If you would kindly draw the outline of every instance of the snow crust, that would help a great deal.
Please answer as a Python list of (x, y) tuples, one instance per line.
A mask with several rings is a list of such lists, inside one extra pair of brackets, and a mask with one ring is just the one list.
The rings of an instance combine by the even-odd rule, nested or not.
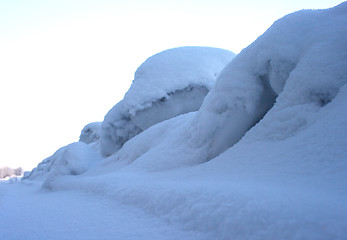
[(221, 70), (231, 61), (235, 54), (229, 51), (221, 49), (208, 47), (182, 47), (167, 50), (159, 53), (147, 59), (137, 70), (132, 85), (125, 95), (123, 100), (113, 107), (106, 115), (101, 128), (101, 133), (100, 150), (103, 156), (109, 156), (120, 149), (124, 143), (144, 130), (157, 123), (188, 112), (195, 111), (199, 109), (204, 98), (210, 89)]
[[(121, 101), (107, 114), (118, 121), (103, 129), (109, 132), (109, 137), (122, 135), (114, 132), (115, 126), (132, 134), (114, 154), (89, 167), (79, 176), (61, 174), (51, 178), (47, 187), (53, 191), (72, 190), (81, 191), (94, 196), (98, 195), (122, 205), (139, 208), (146, 214), (159, 218), (183, 231), (196, 231), (203, 234), (196, 239), (346, 239), (347, 227), (347, 136), (347, 1), (333, 8), (324, 10), (305, 10), (290, 14), (275, 22), (272, 27), (238, 55), (226, 66), (205, 98), (200, 109), (162, 121), (143, 125), (143, 129), (132, 120), (133, 113), (129, 111), (131, 105), (137, 112), (144, 111), (145, 101)], [(139, 122), (144, 123), (153, 120), (149, 112), (146, 117), (139, 115)], [(176, 88), (164, 92), (185, 93), (188, 89)], [(154, 110), (158, 101), (151, 101)], [(89, 150), (90, 146), (80, 143)]]

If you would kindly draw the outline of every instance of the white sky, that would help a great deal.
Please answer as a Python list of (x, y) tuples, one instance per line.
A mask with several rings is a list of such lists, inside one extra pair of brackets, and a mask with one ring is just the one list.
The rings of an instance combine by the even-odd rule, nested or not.
[(136, 0), (117, 1), (105, 0), (0, 0), (0, 103), (1, 114), (0, 121), (1, 131), (0, 166), (21, 167), (29, 171), (45, 158), (53, 154), (58, 148), (78, 140), (81, 129), (88, 123), (102, 120), (107, 111), (120, 100), (130, 86), (135, 71), (140, 64), (152, 55), (169, 48), (184, 46), (209, 46), (227, 49), (237, 53), (252, 42), (269, 27), (274, 21), (291, 12), (305, 8), (327, 8), (339, 4), (342, 0), (250, 0), (212, 0), (208, 1), (200, 0), (148, 0), (144, 1)]

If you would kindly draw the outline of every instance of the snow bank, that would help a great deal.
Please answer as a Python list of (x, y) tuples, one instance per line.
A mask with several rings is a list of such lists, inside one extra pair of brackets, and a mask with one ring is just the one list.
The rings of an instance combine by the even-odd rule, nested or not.
[(203, 151), (198, 151), (190, 146), (186, 140), (190, 137), (187, 134), (187, 128), (197, 112), (191, 112), (162, 122), (155, 125), (126, 142), (122, 148), (118, 152), (107, 158), (102, 163), (102, 167), (118, 168), (126, 166), (131, 169), (143, 171), (163, 171), (186, 166), (190, 166), (202, 163), (204, 162), (206, 153)]
[[(149, 129), (127, 142), (117, 154), (107, 159), (107, 163), (113, 162), (132, 163), (130, 167), (150, 171), (158, 171), (195, 164), (210, 160), (232, 146), (240, 140), (248, 130), (258, 123), (254, 130), (253, 138), (259, 141), (268, 139), (281, 140), (294, 136), (311, 124), (318, 118), (320, 112), (324, 111), (347, 81), (347, 46), (345, 42), (347, 30), (345, 5), (343, 4), (335, 8), (326, 10), (306, 10), (291, 14), (275, 22), (271, 28), (237, 56), (222, 72), (218, 78), (215, 86), (206, 97), (200, 110), (196, 113), (159, 124)], [(330, 113), (332, 117), (337, 117), (335, 113)]]
[(38, 180), (45, 180), (44, 185), (45, 187), (49, 187), (50, 182), (54, 180), (55, 177), (66, 175), (78, 175), (84, 172), (92, 166), (101, 161), (101, 156), (100, 156), (86, 144), (82, 142), (76, 142), (63, 147), (58, 150), (51, 156), (42, 161), (37, 167), (32, 170), (30, 174), (24, 177), (23, 179)]
[[(136, 206), (167, 221), (180, 224), (182, 228), (204, 232), (211, 239), (345, 239), (347, 224), (345, 203), (347, 199), (347, 148), (347, 120), (346, 116), (347, 96), (347, 44), (347, 3), (331, 9), (314, 11), (306, 10), (291, 14), (278, 21), (265, 33), (233, 60), (223, 71), (198, 112), (186, 114), (155, 125), (128, 141), (119, 152), (108, 158), (100, 165), (82, 175), (80, 179), (61, 179), (54, 186), (58, 189), (80, 189), (108, 197), (122, 203)], [(211, 158), (208, 162), (198, 164)]]
[[(273, 124), (282, 126), (273, 130), (284, 138), (292, 136), (294, 132), (309, 123), (304, 117), (310, 113), (314, 114), (334, 99), (339, 90), (347, 81), (346, 35), (347, 31), (346, 2), (334, 8), (325, 10), (305, 10), (288, 15), (274, 23), (272, 27), (261, 36), (252, 44), (241, 52), (222, 72), (216, 82), (215, 86), (209, 93), (191, 126), (193, 136), (190, 142), (197, 147), (205, 146), (209, 148), (209, 158), (211, 159), (233, 145), (253, 126), (267, 113), (269, 121)], [(287, 113), (292, 109), (292, 115)], [(285, 131), (277, 131), (282, 129), (288, 129)]]
[[(216, 83), (205, 99), (199, 111), (185, 114), (156, 124), (143, 131), (132, 119), (127, 102), (123, 101), (108, 114), (114, 114), (126, 127), (129, 122), (139, 134), (127, 141), (119, 151), (79, 176), (66, 176), (55, 178), (50, 184), (51, 189), (73, 189), (108, 198), (119, 203), (139, 207), (147, 213), (179, 226), (185, 230), (199, 231), (209, 239), (345, 239), (347, 232), (347, 185), (347, 140), (346, 136), (347, 128), (347, 44), (347, 2), (326, 10), (305, 10), (288, 15), (274, 23), (272, 27), (238, 55), (220, 74)], [(118, 126), (109, 124), (110, 138), (114, 135), (111, 130)], [(134, 102), (133, 107), (144, 110)]]
[(192, 85), (203, 86), (209, 89), (213, 86), (214, 81), (226, 64), (236, 55), (229, 51), (222, 49), (207, 47), (182, 47), (167, 50), (157, 54), (147, 59), (136, 71), (134, 80), (131, 87), (125, 95), (124, 100), (130, 113), (133, 115), (139, 110), (150, 107), (153, 103), (163, 98), (167, 99), (170, 98), (169, 94)]
[(88, 144), (99, 141), (100, 135), (101, 122), (94, 122), (88, 124), (83, 128), (81, 132), (79, 141)]
[(205, 47), (182, 47), (164, 51), (149, 58), (137, 69), (133, 83), (122, 101), (113, 107), (106, 115), (101, 128), (101, 139), (100, 146), (102, 155), (108, 156), (119, 150), (125, 142), (144, 130), (157, 123), (188, 112), (195, 111), (199, 109), (204, 98), (210, 89), (221, 70), (231, 61), (235, 54), (229, 51), (221, 49)]

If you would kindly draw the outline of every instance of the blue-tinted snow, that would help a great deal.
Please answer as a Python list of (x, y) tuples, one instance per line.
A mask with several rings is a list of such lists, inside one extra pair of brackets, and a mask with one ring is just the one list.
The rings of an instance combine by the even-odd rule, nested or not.
[[(188, 113), (154, 125), (127, 141), (119, 151), (78, 176), (65, 175), (54, 178), (50, 183), (50, 189), (57, 191), (72, 190), (99, 196), (119, 204), (141, 209), (145, 214), (159, 218), (167, 223), (173, 224), (182, 231), (199, 231), (206, 239), (345, 239), (347, 234), (347, 136), (347, 53), (347, 2), (334, 8), (325, 10), (305, 10), (288, 15), (274, 23), (272, 27), (241, 53), (223, 70), (199, 111)], [(189, 236), (194, 240), (202, 236)]]

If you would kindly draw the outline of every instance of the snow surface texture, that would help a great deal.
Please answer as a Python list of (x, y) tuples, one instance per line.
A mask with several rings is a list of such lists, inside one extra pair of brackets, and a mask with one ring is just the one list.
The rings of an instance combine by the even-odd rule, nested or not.
[(102, 157), (93, 150), (86, 144), (82, 142), (76, 142), (61, 148), (51, 156), (42, 161), (37, 167), (32, 170), (30, 174), (25, 175), (24, 179), (45, 179), (44, 186), (49, 188), (51, 179), (55, 179), (57, 177), (65, 175), (78, 175), (82, 173), (90, 168), (97, 163), (101, 161)]
[(83, 128), (81, 132), (79, 141), (83, 142), (87, 144), (93, 143), (99, 140), (100, 136), (100, 134), (101, 122), (94, 122), (88, 124)]
[(198, 232), (190, 232), (179, 230), (174, 225), (168, 224), (158, 218), (144, 214), (141, 210), (131, 207), (116, 205), (111, 201), (95, 196), (87, 195), (76, 192), (57, 192), (37, 191), (37, 184), (0, 184), (0, 210), (1, 214), (0, 223), (0, 239), (15, 240), (23, 239), (28, 240), (36, 240), (40, 239), (59, 240), (128, 240), (165, 239), (172, 240), (183, 239), (181, 240), (201, 239), (202, 234)]
[(142, 209), (144, 213), (157, 217), (186, 231), (198, 231), (203, 235), (194, 239), (345, 239), (347, 234), (347, 136), (347, 1), (334, 8), (323, 10), (305, 10), (288, 15), (274, 23), (272, 27), (241, 53), (223, 70), (199, 111), (188, 113), (154, 125), (127, 141), (119, 151), (78, 176), (58, 176), (51, 179), (49, 186), (51, 190), (77, 190), (111, 199), (116, 203)]
[(217, 80), (215, 87), (210, 91), (196, 117), (188, 117), (184, 120), (174, 120), (154, 127), (127, 144), (116, 154), (106, 161), (135, 162), (131, 167), (140, 166), (144, 169), (153, 171), (164, 170), (203, 162), (213, 158), (233, 145), (266, 114), (264, 118), (253, 131), (260, 131), (256, 136), (259, 140), (270, 139), (276, 140), (291, 137), (314, 120), (315, 114), (321, 110), (334, 99), (339, 90), (347, 81), (347, 47), (345, 43), (347, 30), (346, 16), (342, 6), (326, 10), (306, 10), (291, 14), (279, 20), (261, 37), (237, 56), (222, 72)]
[[(347, 52), (346, 35), (347, 31), (346, 12), (346, 2), (338, 7), (326, 10), (306, 10), (288, 15), (274, 23), (272, 27), (267, 31), (252, 44), (241, 52), (223, 71), (219, 77), (215, 86), (209, 94), (203, 104), (201, 109), (192, 124), (192, 136), (191, 143), (197, 146), (209, 145), (209, 159), (214, 157), (233, 145), (253, 126), (267, 113), (267, 118), (262, 124), (273, 124), (277, 127), (269, 126), (268, 131), (280, 134), (282, 138), (287, 138), (310, 123), (309, 118), (334, 99), (339, 90), (347, 81)], [(261, 134), (257, 136), (269, 138), (269, 132), (266, 136)], [(268, 112), (275, 102), (274, 107)]]
[(106, 115), (101, 128), (101, 135), (100, 148), (103, 156), (109, 156), (120, 149), (127, 141), (149, 127), (157, 123), (185, 113), (198, 110), (200, 107), (204, 98), (222, 69), (231, 61), (235, 54), (229, 51), (221, 49), (206, 47), (182, 47), (164, 51), (149, 58), (137, 69), (133, 83), (122, 101), (113, 107)]

